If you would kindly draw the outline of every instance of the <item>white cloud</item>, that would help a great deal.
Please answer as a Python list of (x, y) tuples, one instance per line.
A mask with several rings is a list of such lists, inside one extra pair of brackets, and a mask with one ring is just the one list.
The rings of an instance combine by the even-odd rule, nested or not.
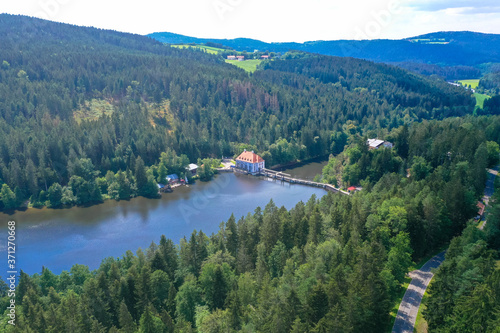
[[(38, 16), (62, 22), (143, 34), (161, 31), (166, 31), (199, 37), (225, 38), (246, 37), (269, 41), (307, 41), (314, 40), (382, 38), (403, 38), (429, 32), (447, 30), (469, 30), (500, 33), (500, 7), (495, 0), (466, 1), (462, 0), (356, 0), (346, 1), (312, 0), (307, 2), (295, 0), (195, 0), (188, 1), (170, 0), (144, 0), (140, 2), (133, 0), (28, 0), (24, 1), (3, 1), (0, 5), (0, 12)], [(401, 4), (395, 11), (393, 7), (396, 1)]]
[(415, 8), (416, 10), (433, 12), (438, 11), (454, 9), (459, 9), (461, 14), (477, 14), (481, 13), (485, 14), (498, 13), (500, 12), (500, 5), (497, 0), (478, 0), (474, 1), (466, 0), (408, 0), (408, 6)]

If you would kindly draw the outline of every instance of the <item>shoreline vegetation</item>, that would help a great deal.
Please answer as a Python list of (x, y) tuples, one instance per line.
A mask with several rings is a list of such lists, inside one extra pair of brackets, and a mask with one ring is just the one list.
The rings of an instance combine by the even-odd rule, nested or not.
[[(101, 196), (101, 201), (88, 202), (88, 203), (81, 205), (64, 205), (52, 206), (49, 201), (44, 205), (39, 204), (34, 205), (28, 200), (21, 206), (9, 211), (0, 211), (1, 212), (8, 215), (15, 213), (17, 211), (25, 211), (31, 209), (41, 209), (45, 208), (52, 209), (68, 209), (76, 206), (79, 207), (91, 207), (102, 203), (107, 200), (129, 200), (141, 196), (148, 199), (160, 199), (163, 194), (158, 191), (158, 195), (154, 195), (154, 191), (152, 190), (150, 196), (139, 195), (135, 195), (128, 198), (113, 198), (106, 194)], [(197, 181), (211, 181), (213, 176), (217, 175), (219, 167), (223, 166), (220, 162), (220, 160), (214, 159), (209, 162), (212, 166), (210, 171), (205, 171), (205, 169), (201, 169), (201, 173), (194, 176), (187, 176), (187, 173), (183, 174), (181, 178), (188, 177), (188, 184), (192, 184)], [(313, 162), (322, 161), (326, 161), (329, 157), (326, 155), (308, 159), (303, 161), (297, 160), (287, 163), (273, 166), (269, 169), (273, 170), (303, 166)], [(139, 167), (141, 165), (139, 161)]]
[[(337, 171), (343, 183), (353, 180), (350, 169), (360, 168), (359, 179), (365, 183), (364, 190), (350, 197), (329, 193), (318, 200), (314, 197), (289, 209), (277, 207), (273, 201), (238, 220), (233, 215), (222, 224), (219, 231), (209, 236), (195, 229), (189, 237), (182, 238), (178, 246), (164, 236), (144, 250), (128, 251), (120, 258), (105, 258), (98, 269), (91, 271), (86, 266), (76, 265), (56, 276), (46, 267), (40, 274), (28, 275), (21, 272), (16, 305), (36, 310), (42, 321), (29, 320), (29, 312), (20, 311), (17, 324), (20, 329), (46, 330), (49, 322), (57, 324), (60, 332), (75, 324), (88, 332), (94, 326), (113, 332), (143, 330), (150, 326), (159, 331), (177, 332), (198, 330), (217, 333), (228, 328), (235, 330), (285, 332), (295, 331), (328, 332), (340, 327), (347, 332), (386, 331), (391, 322), (390, 314), (408, 282), (406, 273), (451, 241), (449, 253), (464, 257), (455, 263), (442, 264), (452, 270), (457, 264), (467, 284), (462, 297), (469, 301), (480, 302), (483, 298), (475, 293), (475, 285), (494, 288), (489, 279), (500, 276), (494, 272), (494, 253), (487, 246), (498, 246), (499, 220), (495, 209), (484, 233), (471, 220), (477, 213), (477, 202), (484, 190), (486, 167), (497, 164), (500, 159), (499, 135), (500, 117), (468, 117), (418, 123), (408, 128), (399, 128), (390, 133), (395, 147), (368, 150), (363, 137), (352, 137), (343, 152), (329, 161), (342, 167), (325, 169), (325, 173)], [(424, 315), (431, 328), (442, 324), (434, 309), (447, 297), (435, 281), (449, 281), (438, 271), (431, 286)], [(485, 276), (478, 281), (466, 279), (472, 272), (462, 263), (468, 260)], [(377, 174), (380, 168), (395, 162), (403, 163), (394, 170)], [(495, 306), (490, 301), (487, 315), (489, 321), (495, 319)], [(67, 314), (69, 304), (78, 311)], [(451, 143), (439, 142), (440, 137), (447, 137)], [(453, 302), (458, 310), (462, 303), (457, 300)], [(457, 329), (462, 321), (456, 320), (454, 325)]]
[[(9, 295), (9, 287), (0, 278), (0, 309), (5, 309), (0, 332), (99, 332), (108, 333), (153, 332), (183, 333), (254, 332), (384, 332), (390, 324), (390, 312), (407, 282), (406, 276), (411, 266), (450, 243), (445, 262), (436, 273), (422, 314), (431, 330), (455, 331), (489, 331), (500, 326), (500, 271), (497, 266), (500, 249), (500, 197), (495, 193), (484, 230), (476, 227), (487, 176), (486, 169), (500, 162), (500, 74), (488, 73), (478, 83), (476, 92), (491, 95), (477, 107), (471, 90), (448, 83), (438, 77), (422, 76), (398, 67), (347, 57), (333, 57), (294, 51), (260, 63), (252, 74), (226, 63), (218, 52), (170, 47), (148, 37), (47, 21), (24, 16), (0, 14), (0, 210), (10, 210), (28, 201), (35, 205), (85, 205), (106, 199), (127, 200), (134, 196), (157, 197), (159, 185), (172, 173), (184, 178), (188, 163), (196, 160), (200, 180), (209, 181), (221, 163), (220, 156), (235, 156), (244, 150), (257, 152), (270, 166), (283, 165), (325, 155), (331, 156), (317, 180), (343, 188), (354, 188), (355, 195), (328, 194), (302, 201), (289, 209), (277, 206), (273, 200), (238, 219), (233, 215), (209, 235), (197, 229), (178, 243), (156, 233), (159, 229), (174, 234), (164, 210), (158, 209), (160, 227), (145, 235), (147, 242), (157, 237), (148, 248), (129, 249), (119, 257), (105, 257), (96, 271), (77, 264), (57, 275), (47, 267), (32, 275), (20, 271), (15, 295)], [(97, 252), (104, 251), (91, 241), (105, 232), (112, 240), (116, 234), (98, 224), (99, 231), (89, 230), (90, 236), (77, 238)], [(117, 221), (116, 228), (130, 227), (133, 238), (143, 230), (138, 215), (129, 214), (132, 225)], [(15, 301), (16, 327), (8, 325), (7, 307)], [(45, 241), (33, 244), (42, 256), (49, 251)], [(367, 139), (379, 139), (382, 143), (368, 147)], [(208, 210), (199, 207), (200, 225)], [(63, 251), (58, 255), (69, 256), (78, 252)], [(50, 229), (40, 228), (40, 233), (47, 236)], [(224, 212), (232, 206), (222, 201)]]
[[(1, 14), (0, 19), (1, 45), (16, 45), (0, 50), (0, 90), (4, 98), (0, 100), (0, 211), (11, 210), (29, 200), (35, 207), (49, 201), (52, 207), (101, 201), (103, 197), (126, 199), (133, 195), (156, 196), (155, 183), (165, 166), (169, 174), (183, 172), (176, 158), (188, 161), (234, 155), (244, 149), (257, 151), (270, 166), (328, 154), (339, 155), (352, 135), (383, 136), (403, 124), (472, 114), (475, 104), (466, 90), (441, 81), (417, 75), (396, 67), (350, 58), (331, 57), (292, 51), (272, 61), (264, 61), (252, 75), (236, 67), (226, 64), (220, 55), (168, 46), (147, 37), (51, 22), (39, 19)], [(146, 170), (136, 176), (136, 160), (141, 157)], [(162, 161), (161, 153), (167, 153), (170, 160)]]

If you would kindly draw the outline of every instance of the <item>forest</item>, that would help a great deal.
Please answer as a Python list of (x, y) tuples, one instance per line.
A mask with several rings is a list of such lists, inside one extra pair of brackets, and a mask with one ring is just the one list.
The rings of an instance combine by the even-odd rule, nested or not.
[[(78, 264), (56, 276), (48, 266), (32, 276), (21, 271), (16, 290), (16, 326), (7, 324), (8, 316), (0, 318), (0, 331), (29, 333), (88, 332), (164, 333), (259, 332), (384, 332), (391, 329), (391, 311), (400, 300), (408, 270), (424, 259), (449, 246), (445, 262), (437, 272), (423, 314), (432, 332), (496, 332), (500, 322), (499, 265), (500, 205), (495, 194), (485, 230), (481, 232), (474, 221), (487, 177), (486, 169), (500, 163), (500, 104), (496, 96), (488, 100), (481, 115), (473, 115), (475, 101), (470, 91), (433, 77), (423, 77), (393, 66), (354, 59), (293, 52), (277, 60), (266, 62), (252, 75), (224, 62), (220, 57), (195, 50), (178, 50), (146, 37), (1, 14), (0, 23), (0, 209), (9, 212), (28, 203), (32, 206), (65, 207), (90, 204), (104, 200), (158, 195), (156, 185), (169, 173), (183, 174), (189, 162), (210, 165), (222, 156), (233, 156), (248, 148), (259, 152), (269, 166), (328, 155), (330, 160), (316, 180), (341, 186), (360, 185), (363, 189), (349, 196), (330, 193), (319, 199), (314, 196), (290, 209), (279, 207), (272, 201), (243, 217), (228, 213), (218, 232), (208, 235), (198, 229), (180, 240), (161, 235), (145, 249), (131, 249), (119, 257), (106, 257), (95, 271)], [(377, 137), (394, 143), (394, 148), (369, 150), (365, 140)], [(7, 309), (7, 286), (0, 278), (0, 308)], [(204, 178), (210, 179), (212, 172), (203, 170)]]
[(436, 332), (498, 332), (500, 325), (500, 267), (498, 263), (498, 256), (500, 249), (500, 182), (496, 177), (495, 192), (493, 198), (484, 233), (473, 225), (469, 225), (463, 232), (461, 236), (453, 239), (448, 249), (445, 261), (437, 271), (428, 292), (429, 296), (425, 304), (424, 316), (428, 324), (429, 331)]
[[(296, 57), (270, 62), (251, 76), (220, 58), (197, 50), (181, 50), (164, 45), (147, 37), (91, 28), (78, 27), (20, 16), (1, 14), (0, 19), (0, 126), (0, 209), (5, 211), (24, 206), (91, 204), (107, 198), (126, 198), (138, 195), (152, 196), (152, 184), (163, 164), (168, 172), (183, 171), (176, 163), (169, 169), (161, 160), (162, 153), (175, 155), (186, 165), (201, 158), (218, 158), (237, 155), (244, 149), (252, 149), (260, 154), (270, 166), (342, 152), (347, 135), (354, 133), (380, 134), (409, 122), (472, 114), (474, 102), (470, 92), (437, 79), (425, 78), (395, 67), (351, 58), (339, 58), (301, 53)], [(115, 189), (121, 186), (127, 188), (118, 196)], [(137, 181), (137, 172), (147, 175)]]
[[(397, 128), (390, 133), (397, 140), (395, 149), (360, 152), (358, 161), (369, 159), (367, 177), (361, 180), (363, 190), (351, 196), (330, 193), (319, 200), (314, 197), (288, 210), (271, 202), (242, 217), (231, 215), (212, 236), (196, 230), (177, 244), (163, 236), (144, 250), (129, 251), (119, 258), (106, 257), (96, 271), (89, 271), (88, 266), (76, 265), (56, 276), (45, 266), (40, 274), (29, 275), (21, 273), (16, 295), (18, 318), (16, 327), (8, 327), (5, 318), (1, 327), (8, 332), (360, 332), (384, 332), (390, 327), (390, 311), (402, 291), (405, 275), (414, 263), (439, 250), (451, 241), (446, 260), (431, 288), (426, 315), (430, 328), (445, 332), (448, 324), (456, 332), (493, 332), (499, 321), (498, 272), (494, 262), (498, 258), (500, 226), (497, 197), (485, 231), (480, 231), (472, 220), (477, 213), (476, 202), (483, 192), (486, 167), (499, 162), (500, 116), (470, 117), (427, 121)], [(402, 164), (398, 170), (388, 170), (379, 177), (369, 176), (387, 164), (386, 152)], [(469, 304), (485, 307), (484, 315), (473, 319), (480, 329), (461, 318), (463, 313), (474, 316)], [(343, 154), (353, 157), (352, 149), (362, 149), (357, 135), (352, 135)], [(443, 300), (451, 296), (455, 307), (443, 306)], [(3, 284), (2, 305), (9, 301)], [(404, 166), (410, 166), (409, 176)], [(449, 137), (448, 147), (443, 141)], [(376, 154), (370, 158), (362, 154)]]

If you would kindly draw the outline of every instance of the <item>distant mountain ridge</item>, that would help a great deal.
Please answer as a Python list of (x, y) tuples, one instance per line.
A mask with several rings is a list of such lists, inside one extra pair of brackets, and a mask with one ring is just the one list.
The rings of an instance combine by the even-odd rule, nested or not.
[(310, 41), (302, 43), (268, 43), (248, 38), (222, 39), (197, 38), (166, 32), (158, 32), (147, 35), (161, 42), (174, 44), (183, 43), (218, 43), (242, 51), (252, 51), (256, 49), (263, 51), (285, 52), (291, 50), (295, 50), (335, 56), (351, 57), (399, 65), (406, 68), (405, 63), (432, 65), (437, 65), (441, 67), (458, 66), (468, 66), (478, 69), (484, 64), (500, 62), (500, 34), (488, 34), (466, 31), (459, 32), (437, 32), (414, 37), (397, 40), (380, 39), (376, 40), (343, 40), (321, 41)]

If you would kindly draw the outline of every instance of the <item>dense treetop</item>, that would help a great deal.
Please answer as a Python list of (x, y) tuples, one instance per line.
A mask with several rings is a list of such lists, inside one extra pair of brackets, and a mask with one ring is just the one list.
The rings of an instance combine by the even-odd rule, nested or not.
[[(147, 37), (91, 28), (84, 28), (20, 16), (0, 15), (0, 184), (6, 184), (0, 206), (4, 209), (13, 208), (30, 199), (31, 204), (45, 205), (50, 186), (57, 193), (60, 185), (65, 198), (63, 204), (82, 204), (108, 197), (123, 198), (109, 193), (110, 186), (119, 178), (131, 196), (139, 194), (134, 174), (136, 158), (141, 158), (151, 183), (159, 178), (161, 152), (183, 156), (182, 162), (196, 162), (198, 158), (232, 156), (247, 148), (258, 151), (266, 160), (268, 166), (319, 156), (342, 150), (345, 138), (350, 132), (383, 131), (414, 121), (464, 115), (472, 112), (473, 101), (467, 90), (447, 85), (444, 81), (423, 78), (393, 67), (350, 58), (338, 58), (304, 54), (293, 54), (287, 59), (271, 62), (251, 76), (217, 57), (200, 51), (171, 48)], [(81, 171), (80, 163), (89, 169), (84, 176)], [(125, 177), (113, 177), (120, 172), (125, 172)], [(182, 171), (182, 167), (174, 167), (175, 171)]]
[[(472, 117), (473, 102), (470, 92), (436, 79), (421, 77), (397, 68), (350, 58), (338, 58), (295, 52), (268, 63), (252, 75), (200, 51), (174, 49), (145, 37), (90, 28), (81, 28), (18, 16), (0, 16), (0, 93), (0, 206), (8, 211), (29, 198), (31, 204), (54, 206), (91, 203), (107, 198), (126, 199), (136, 195), (157, 196), (156, 184), (170, 173), (183, 174), (189, 161), (210, 165), (222, 155), (231, 156), (246, 148), (258, 151), (270, 165), (332, 154), (319, 180), (342, 185), (363, 185), (363, 190), (351, 196), (330, 193), (318, 201), (315, 197), (288, 210), (271, 202), (244, 217), (230, 217), (212, 236), (196, 230), (177, 244), (163, 236), (146, 250), (129, 251), (119, 258), (106, 258), (95, 272), (79, 264), (57, 276), (48, 267), (31, 276), (21, 272), (16, 292), (17, 327), (9, 326), (5, 314), (0, 321), (0, 330), (22, 332), (380, 332), (389, 329), (389, 313), (402, 289), (405, 277), (412, 264), (441, 248), (464, 231), (465, 238), (453, 240), (447, 259), (457, 281), (465, 281), (463, 289), (437, 274), (438, 283), (431, 291), (429, 327), (460, 332), (472, 315), (463, 304), (487, 305), (486, 311), (472, 323), (485, 331), (498, 324), (498, 274), (491, 266), (498, 253), (498, 217), (496, 205), (485, 234), (469, 226), (485, 184), (486, 168), (499, 163), (500, 123), (495, 99), (485, 105), (485, 116)], [(377, 137), (393, 141), (394, 149), (368, 150), (366, 138)], [(6, 285), (0, 282), (0, 308), (7, 309)], [(450, 299), (453, 306), (441, 309), (442, 299)]]
[[(478, 183), (484, 186), (485, 168), (490, 163), (498, 162), (499, 142), (493, 142), (490, 131), (500, 125), (500, 117), (458, 118), (412, 125), (406, 133), (404, 126), (394, 132), (401, 140), (396, 149), (375, 151), (370, 165), (374, 170), (383, 169), (386, 164), (384, 154), (388, 153), (405, 165), (412, 164), (409, 178), (404, 168), (395, 172), (386, 170), (377, 181), (364, 180), (364, 190), (351, 196), (330, 193), (318, 200), (314, 197), (288, 210), (271, 202), (246, 216), (232, 216), (222, 224), (219, 231), (209, 236), (196, 230), (176, 244), (164, 236), (144, 250), (129, 251), (119, 258), (106, 258), (94, 272), (79, 264), (55, 276), (48, 267), (31, 276), (21, 272), (16, 294), (17, 326), (7, 325), (8, 316), (3, 316), (0, 328), (10, 332), (338, 332), (382, 332), (390, 327), (389, 313), (401, 292), (405, 277), (413, 262), (437, 251), (465, 229), (475, 243), (467, 245), (468, 240), (453, 240), (446, 259), (465, 254), (456, 264), (444, 264), (448, 272), (464, 284), (458, 284), (439, 273), (431, 294), (435, 301), (429, 303), (429, 324), (433, 327), (448, 323), (458, 331), (465, 331), (469, 323), (461, 319), (464, 313), (487, 331), (498, 323), (498, 275), (492, 267), (498, 253), (486, 247), (498, 248), (499, 221), (496, 207), (485, 235), (473, 225), (465, 228), (477, 211)], [(451, 158), (435, 159), (425, 146), (440, 143), (439, 139), (457, 132), (465, 134), (464, 144), (455, 147)], [(479, 317), (462, 303), (486, 307)], [(0, 286), (0, 306), (6, 308), (5, 286)], [(459, 298), (451, 300), (453, 306), (442, 307), (443, 299), (449, 300), (449, 291)], [(489, 161), (489, 150), (496, 152), (496, 160)], [(408, 150), (414, 158), (404, 156)], [(474, 286), (482, 287), (474, 292)]]

